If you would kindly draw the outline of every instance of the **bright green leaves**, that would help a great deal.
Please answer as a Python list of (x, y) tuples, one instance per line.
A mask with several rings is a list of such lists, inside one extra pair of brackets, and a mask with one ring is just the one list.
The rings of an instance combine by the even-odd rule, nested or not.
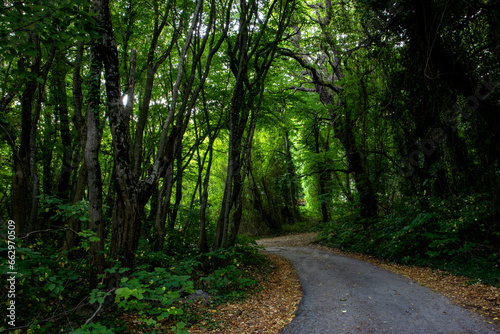
[[(125, 301), (129, 299), (130, 296), (134, 297), (139, 300), (145, 299), (143, 293), (147, 291), (144, 289), (136, 289), (138, 288), (131, 289), (127, 287), (123, 287), (116, 290), (116, 297), (115, 301), (121, 301), (117, 304), (120, 306), (123, 306), (127, 303)], [(123, 284), (123, 279), (122, 282)]]
[[(103, 304), (106, 298), (114, 296), (114, 302), (119, 310), (138, 315), (140, 322), (149, 327), (157, 327), (162, 320), (173, 317), (179, 317), (185, 314), (182, 303), (179, 303), (181, 297), (181, 293), (189, 294), (194, 292), (193, 283), (189, 276), (172, 275), (168, 269), (158, 267), (151, 271), (144, 270), (136, 272), (129, 276), (121, 278), (118, 288), (107, 291), (98, 289), (94, 289), (90, 295), (90, 304), (96, 303)], [(123, 274), (128, 271), (128, 268), (113, 267), (106, 270), (106, 274)], [(171, 330), (177, 333), (185, 333), (183, 330), (186, 324), (181, 321)]]
[(104, 334), (114, 334), (115, 332), (114, 330), (110, 329), (98, 322), (94, 323), (91, 323), (87, 325), (85, 325), (76, 330), (71, 332), (71, 334), (97, 334), (95, 333)]

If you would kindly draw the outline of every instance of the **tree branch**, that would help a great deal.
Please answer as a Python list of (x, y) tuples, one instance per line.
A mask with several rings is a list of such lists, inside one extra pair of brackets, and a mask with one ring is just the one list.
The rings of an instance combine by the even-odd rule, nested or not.
[(278, 52), (282, 55), (287, 56), (295, 60), (304, 68), (310, 71), (312, 79), (314, 84), (329, 88), (336, 93), (341, 93), (342, 89), (332, 84), (323, 81), (318, 73), (317, 69), (313, 66), (309, 64), (301, 57), (294, 53), (290, 50), (284, 48), (280, 48)]
[(104, 303), (105, 298), (111, 293), (117, 289), (118, 288), (114, 288), (109, 291), (108, 291), (104, 297), (104, 299), (102, 303), (99, 303), (99, 305), (97, 309), (92, 316), (88, 319), (86, 321), (84, 324), (84, 325), (88, 325), (97, 315), (100, 311), (101, 310)]
[(283, 90), (281, 91), (293, 89), (293, 93), (294, 95), (296, 91), (311, 92), (316, 92), (316, 89), (314, 88), (307, 88), (299, 86), (292, 86), (288, 88), (286, 88)]
[(15, 162), (20, 160), (16, 146), (14, 141), (5, 127), (0, 123), (0, 127), (4, 132), (6, 136), (6, 138), (13, 152), (14, 160)]
[(46, 232), (55, 231), (64, 230), (68, 230), (78, 235), (78, 232), (73, 229), (69, 227), (63, 227), (65, 228), (56, 229), (52, 229), (38, 230), (27, 233), (25, 236), (18, 238), (20, 239), (24, 239), (28, 237), (32, 234)]
[(298, 178), (302, 178), (307, 176), (311, 176), (316, 174), (320, 174), (326, 172), (339, 172), (347, 174), (349, 174), (352, 172), (348, 170), (339, 169), (335, 169), (329, 168), (328, 169), (324, 169), (320, 171), (316, 171), (309, 173), (302, 174), (297, 176)]

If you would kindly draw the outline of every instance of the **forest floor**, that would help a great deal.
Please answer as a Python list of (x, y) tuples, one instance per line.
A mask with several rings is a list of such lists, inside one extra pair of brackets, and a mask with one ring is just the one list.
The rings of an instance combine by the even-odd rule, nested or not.
[[(211, 323), (215, 322), (219, 325), (212, 329), (207, 329), (207, 323), (202, 322), (190, 329), (188, 333), (279, 333), (293, 318), (302, 295), (297, 276), (290, 263), (281, 257), (265, 252), (276, 268), (268, 277), (264, 279), (260, 291), (242, 302), (224, 304), (204, 311), (211, 313)], [(258, 240), (258, 244), (269, 249), (273, 247), (309, 247), (353, 258), (367, 262), (408, 278), (449, 298), (456, 304), (485, 316), (490, 324), (500, 325), (500, 289), (496, 287), (485, 285), (480, 282), (471, 284), (470, 279), (452, 275), (443, 271), (417, 267), (388, 263), (366, 255), (348, 253), (312, 243), (316, 237), (317, 233), (302, 233), (298, 234)]]
[(197, 311), (199, 317), (205, 319), (191, 327), (187, 332), (195, 334), (212, 333), (237, 333), (241, 334), (258, 333), (279, 333), (285, 326), (291, 322), (302, 296), (301, 288), (296, 274), (290, 263), (284, 258), (271, 254), (266, 254), (272, 263), (273, 270), (265, 277), (257, 277), (261, 282), (259, 291), (243, 301), (222, 304), (214, 307), (200, 305)]

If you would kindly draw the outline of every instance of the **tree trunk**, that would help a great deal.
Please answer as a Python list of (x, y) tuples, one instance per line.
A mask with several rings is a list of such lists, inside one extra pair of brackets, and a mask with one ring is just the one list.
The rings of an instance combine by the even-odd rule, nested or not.
[(59, 120), (58, 124), (62, 143), (63, 153), (61, 168), (57, 180), (57, 191), (58, 197), (64, 200), (68, 200), (70, 196), (70, 180), (73, 169), (72, 164), (73, 150), (69, 124), (69, 116), (67, 100), (66, 83), (66, 71), (64, 63), (64, 58), (62, 54), (58, 53), (56, 57), (56, 65), (52, 72), (53, 78), (53, 93), (55, 101), (55, 107)]
[(198, 244), (198, 248), (200, 253), (205, 253), (209, 251), (208, 245), (206, 229), (207, 222), (206, 215), (206, 211), (208, 204), (208, 189), (210, 176), (210, 172), (212, 164), (213, 158), (213, 147), (214, 139), (210, 138), (208, 146), (208, 160), (205, 174), (203, 182), (203, 186), (200, 201), (200, 232)]
[(153, 247), (154, 251), (162, 251), (164, 245), (166, 234), (166, 225), (167, 215), (170, 209), (170, 204), (172, 191), (174, 182), (173, 173), (173, 165), (170, 165), (166, 173), (158, 198), (157, 207), (154, 226), (154, 245)]
[(170, 225), (169, 227), (171, 231), (174, 230), (175, 223), (183, 195), (183, 190), (182, 185), (183, 179), (182, 156), (182, 145), (180, 142), (177, 149), (176, 158), (176, 184), (175, 203), (172, 209), (170, 220)]
[(354, 134), (351, 127), (347, 126), (342, 132), (337, 129), (335, 132), (335, 136), (340, 140), (346, 152), (349, 173), (352, 175), (355, 182), (355, 186), (358, 193), (360, 205), (360, 213), (362, 218), (372, 218), (377, 216), (378, 201), (371, 182), (368, 171), (365, 168), (365, 163), (363, 157), (356, 144)]
[[(87, 169), (85, 158), (87, 135), (87, 127), (82, 113), (83, 103), (82, 80), (81, 75), (82, 59), (84, 50), (83, 43), (79, 41), (77, 48), (76, 56), (73, 67), (73, 85), (72, 89), (73, 95), (73, 105), (74, 111), (72, 119), (78, 134), (79, 145), (83, 153), (83, 163), (79, 170), (76, 171), (77, 175), (75, 184), (76, 186), (72, 193), (72, 203), (76, 203), (84, 198), (88, 178)], [(65, 240), (63, 244), (62, 251), (69, 251), (76, 246), (78, 235), (74, 232), (79, 232), (81, 229), (81, 221), (77, 218), (71, 218), (68, 226), (74, 231), (70, 230), (66, 232)], [(78, 161), (81, 159), (75, 159)]]
[(213, 145), (222, 126), (222, 112), (220, 116), (218, 124), (213, 129), (210, 123), (209, 111), (207, 107), (206, 99), (203, 91), (202, 94), (203, 107), (207, 130), (207, 135), (209, 139), (208, 147), (202, 162), (201, 161), (199, 169), (200, 179), (201, 179), (204, 164), (207, 154), (208, 156), (208, 160), (202, 188), (200, 190), (200, 231), (198, 245), (198, 249), (200, 253), (207, 253), (209, 250), (206, 227), (207, 223), (206, 210), (208, 206), (208, 190), (211, 170), (213, 159)]
[[(238, 180), (241, 180), (240, 176), (241, 166), (240, 162), (241, 142), (243, 134), (242, 126), (245, 127), (247, 120), (244, 115), (240, 120), (240, 112), (242, 112), (243, 98), (245, 92), (243, 84), (244, 76), (246, 73), (246, 51), (244, 48), (240, 60), (240, 67), (234, 88), (230, 111), (228, 159), (227, 168), (227, 173), (225, 183), (223, 199), (216, 229), (216, 235), (214, 243), (212, 247), (214, 250), (226, 247), (227, 241), (230, 218), (230, 213), (235, 201), (238, 191), (238, 189), (233, 189), (238, 186)], [(244, 42), (241, 42), (245, 48)]]
[[(12, 186), (13, 219), (16, 221), (16, 232), (19, 236), (23, 233), (29, 233), (35, 229), (37, 222), (39, 186), (39, 180), (36, 165), (36, 135), (38, 127), (38, 122), (42, 107), (43, 93), (47, 77), (53, 61), (56, 49), (53, 44), (43, 67), (41, 63), (42, 55), (39, 38), (36, 31), (32, 31), (29, 38), (31, 43), (33, 43), (37, 50), (37, 55), (32, 58), (32, 62), (29, 69), (23, 67), (23, 63), (20, 61), (20, 68), (29, 72), (36, 76), (38, 80), (32, 80), (25, 83), (25, 87), (21, 99), (21, 142), (19, 150), (15, 152), (14, 167), (14, 178)], [(32, 105), (38, 95), (34, 111)]]
[(286, 206), (290, 213), (291, 222), (288, 223), (292, 224), (299, 220), (298, 219), (297, 200), (297, 196), (295, 170), (292, 158), (290, 141), (288, 129), (284, 132), (285, 149), (285, 153), (286, 165), (288, 176), (288, 186)]
[[(318, 171), (319, 175), (318, 179), (319, 191), (320, 204), (321, 210), (322, 222), (328, 222), (330, 218), (329, 215), (328, 202), (329, 194), (330, 172), (328, 171), (324, 162), (319, 162)], [(319, 129), (319, 125), (317, 121), (316, 121), (313, 128), (315, 145), (315, 152), (318, 156), (321, 152), (321, 147)], [(329, 150), (328, 144), (325, 144), (325, 151)]]
[[(155, 13), (154, 29), (149, 48), (146, 69), (146, 79), (143, 94), (142, 102), (139, 108), (139, 116), (136, 128), (133, 149), (133, 170), (136, 177), (138, 180), (140, 177), (141, 171), (144, 130), (146, 126), (149, 113), (149, 109), (151, 102), (155, 76), (158, 69), (170, 54), (178, 39), (179, 35), (179, 30), (183, 29), (184, 21), (179, 22), (179, 27), (174, 33), (167, 50), (155, 61), (155, 55), (157, 52), (159, 38), (169, 18), (169, 13), (172, 7), (172, 2), (169, 1), (163, 14)], [(162, 17), (161, 21), (158, 20)]]
[[(294, 46), (298, 49), (297, 53), (293, 53), (286, 51), (283, 53), (297, 60), (301, 66), (308, 71), (308, 74), (323, 105), (329, 107), (330, 118), (333, 126), (335, 137), (339, 139), (346, 153), (349, 171), (353, 176), (360, 203), (360, 213), (362, 218), (372, 218), (377, 216), (378, 201), (366, 168), (366, 163), (357, 145), (353, 128), (354, 124), (350, 118), (349, 111), (344, 99), (342, 86), (336, 86), (336, 82), (344, 77), (340, 59), (334, 43), (335, 38), (330, 35), (329, 26), (331, 22), (332, 6), (332, 2), (328, 2), (322, 17), (318, 7), (316, 11), (318, 22), (329, 48), (324, 51), (327, 55), (320, 59), (320, 63), (316, 64), (309, 58), (300, 53), (300, 32), (296, 26), (296, 36), (293, 41)], [(321, 62), (327, 57), (331, 71)]]
[(86, 141), (84, 154), (87, 173), (87, 177), (89, 208), (89, 221), (88, 228), (101, 240), (90, 243), (89, 256), (90, 276), (91, 286), (97, 285), (97, 275), (103, 272), (105, 263), (103, 254), (104, 248), (104, 230), (102, 208), (102, 185), (101, 170), (99, 162), (99, 154), (102, 134), (101, 130), (101, 123), (99, 117), (100, 102), (101, 70), (102, 63), (100, 59), (98, 46), (94, 43), (91, 48), (90, 61), (89, 87), (88, 91), (87, 128)]
[[(79, 237), (76, 233), (81, 232), (81, 222), (78, 216), (69, 220), (68, 226), (71, 230), (66, 231), (65, 237), (62, 248), (62, 252), (68, 252), (76, 246), (76, 243)], [(86, 186), (88, 178), (87, 169), (85, 163), (80, 167), (79, 173), (76, 184), (76, 188), (72, 199), (72, 203), (76, 203), (84, 199), (85, 194)]]
[[(114, 39), (109, 8), (109, 0), (94, 0), (94, 12), (98, 14), (97, 21), (101, 28), (102, 37), (100, 43), (101, 55), (105, 70), (107, 105), (114, 152), (116, 201), (114, 206), (113, 221), (113, 229), (111, 247), (111, 256), (116, 259), (121, 258), (125, 266), (132, 268), (139, 239), (139, 235), (144, 206), (157, 186), (159, 178), (164, 177), (166, 171), (172, 162), (177, 141), (181, 139), (184, 129), (171, 125), (177, 108), (177, 101), (185, 68), (184, 64), (186, 60), (195, 31), (199, 27), (204, 1), (198, 0), (193, 14), (188, 16), (191, 20), (191, 24), (188, 30), (184, 45), (179, 55), (177, 77), (173, 87), (171, 102), (166, 120), (163, 124), (158, 145), (157, 155), (148, 177), (138, 180), (138, 176), (134, 172), (134, 164), (131, 160), (131, 139), (128, 125), (129, 120), (123, 107), (121, 98), (119, 68), (117, 47)], [(210, 57), (214, 55), (211, 48)], [(199, 59), (203, 50), (200, 50)], [(215, 7), (211, 13), (215, 13)], [(172, 132), (168, 134), (172, 126)]]
[[(12, 185), (12, 193), (13, 219), (16, 223), (16, 235), (21, 236), (22, 234), (31, 232), (33, 227), (29, 226), (31, 213), (33, 183), (30, 165), (31, 139), (31, 133), (33, 125), (32, 115), (33, 107), (37, 86), (37, 82), (33, 80), (25, 83), (25, 87), (21, 97), (21, 131), (20, 146), (17, 153), (18, 158), (14, 160), (14, 177)], [(29, 70), (33, 73), (39, 73), (41, 65), (41, 56), (34, 57)], [(34, 31), (30, 36), (30, 42), (37, 44), (38, 38)]]
[[(264, 20), (256, 17), (258, 10), (257, 3), (245, 0), (240, 0), (239, 27), (237, 38), (233, 45), (229, 39), (228, 55), (230, 60), (230, 68), (235, 78), (229, 114), (229, 138), (227, 172), (222, 203), (216, 229), (216, 236), (211, 249), (224, 248), (234, 243), (241, 222), (242, 206), (241, 195), (246, 172), (242, 172), (243, 163), (247, 163), (248, 169), (256, 119), (262, 99), (264, 82), (270, 67), (273, 61), (277, 46), (289, 24), (292, 13), (295, 7), (295, 1), (282, 1), (276, 0), (271, 2)], [(278, 20), (278, 30), (271, 36), (265, 36), (267, 25), (271, 17)], [(261, 64), (255, 67), (255, 73), (249, 73), (248, 63)], [(259, 25), (259, 29), (252, 30), (252, 41), (258, 41), (251, 44), (249, 38), (250, 30)], [(250, 124), (247, 129), (249, 114), (253, 114)], [(234, 214), (231, 221), (230, 213), (234, 207)], [(280, 12), (274, 12), (275, 6), (279, 7)], [(263, 39), (267, 40), (264, 47)], [(245, 130), (248, 131), (244, 140)], [(253, 99), (259, 100), (256, 104)]]

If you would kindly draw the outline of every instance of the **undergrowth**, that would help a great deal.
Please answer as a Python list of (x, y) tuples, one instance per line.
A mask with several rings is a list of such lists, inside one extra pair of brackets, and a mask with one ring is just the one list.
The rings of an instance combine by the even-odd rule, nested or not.
[[(58, 251), (60, 246), (57, 240), (63, 240), (63, 230), (50, 232), (51, 238), (39, 239), (25, 246), (26, 240), (16, 240), (17, 276), (16, 283), (16, 328), (6, 325), (7, 318), (0, 327), (0, 333), (8, 327), (14, 333), (54, 333), (58, 332), (73, 333), (187, 333), (188, 326), (197, 321), (197, 316), (191, 312), (194, 299), (186, 298), (196, 292), (208, 294), (210, 304), (245, 298), (259, 283), (250, 268), (257, 267), (264, 259), (253, 240), (239, 237), (235, 246), (204, 254), (199, 254), (187, 244), (177, 244), (167, 252), (150, 252), (146, 243), (142, 243), (137, 253), (137, 263), (134, 271), (108, 259), (108, 267), (99, 278), (99, 285), (93, 290), (90, 285), (87, 256), (90, 244), (96, 237), (91, 233), (81, 233), (81, 243), (69, 254)], [(8, 268), (3, 257), (1, 273), (6, 275)], [(2, 252), (7, 251), (7, 244), (2, 242), (0, 248)], [(4, 295), (3, 303), (8, 301)]]
[(369, 254), (397, 263), (432, 267), (446, 270), (452, 273), (470, 277), (472, 281), (481, 280), (485, 284), (500, 285), (500, 209), (487, 195), (481, 194), (455, 196), (447, 199), (426, 196), (420, 200), (404, 202), (390, 214), (380, 219), (369, 221), (350, 218), (340, 219), (325, 225), (319, 237), (321, 243), (348, 251)]
[(321, 231), (322, 225), (322, 223), (318, 221), (311, 218), (304, 218), (304, 220), (295, 222), (294, 224), (284, 224), (282, 227), (282, 231), (280, 231), (279, 235), (288, 234), (300, 233), (313, 232), (317, 232)]

